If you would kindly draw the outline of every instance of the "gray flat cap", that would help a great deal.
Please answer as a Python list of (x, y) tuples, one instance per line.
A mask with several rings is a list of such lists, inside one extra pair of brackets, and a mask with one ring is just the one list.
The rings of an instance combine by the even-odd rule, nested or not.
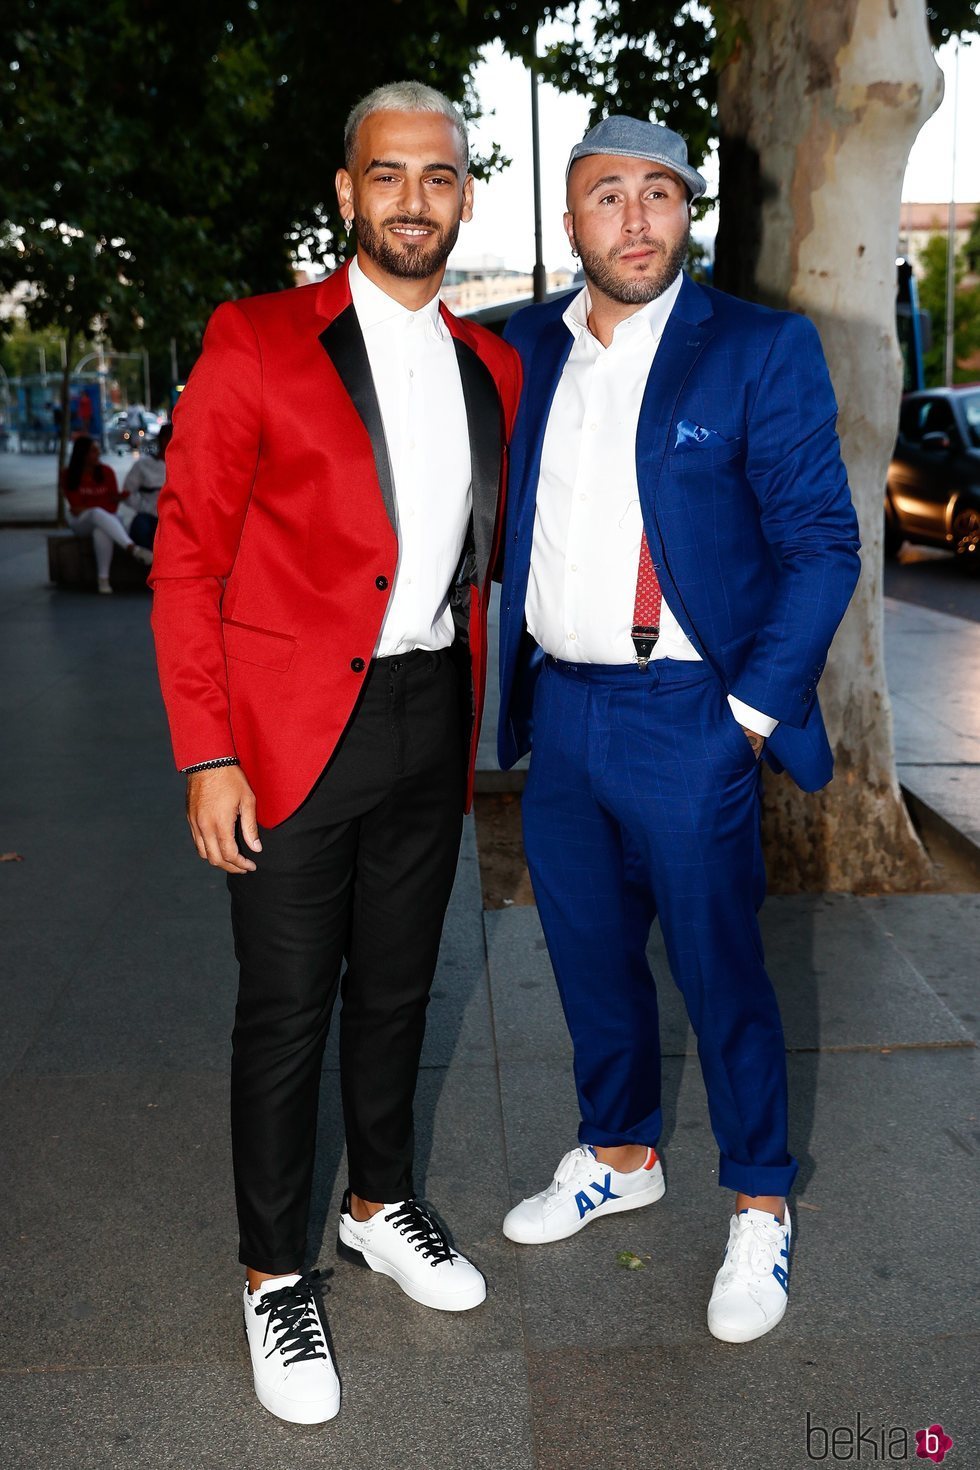
[(646, 159), (667, 166), (683, 180), (695, 200), (706, 192), (706, 180), (688, 164), (686, 142), (679, 134), (661, 125), (623, 115), (605, 118), (594, 126), (572, 150), (566, 171), (566, 180), (574, 163), (581, 158), (593, 155), (607, 155)]

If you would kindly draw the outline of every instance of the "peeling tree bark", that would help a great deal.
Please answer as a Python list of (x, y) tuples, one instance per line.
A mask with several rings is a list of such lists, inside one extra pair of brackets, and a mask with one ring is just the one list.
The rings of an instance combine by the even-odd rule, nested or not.
[(820, 332), (840, 406), (839, 432), (861, 528), (864, 574), (835, 642), (819, 692), (836, 758), (836, 780), (819, 796), (804, 796), (785, 776), (766, 780), (764, 822), (771, 886), (777, 890), (895, 891), (919, 887), (930, 877), (930, 864), (909, 822), (895, 773), (890, 706), (883, 661), (881, 588), (883, 489), (898, 418), (902, 371), (895, 330), (895, 258), (903, 175), (914, 137), (942, 99), (942, 77), (928, 41), (924, 0), (739, 0), (727, 9), (740, 23), (741, 38), (719, 79), (720, 213), (715, 284), (737, 295), (808, 314)]

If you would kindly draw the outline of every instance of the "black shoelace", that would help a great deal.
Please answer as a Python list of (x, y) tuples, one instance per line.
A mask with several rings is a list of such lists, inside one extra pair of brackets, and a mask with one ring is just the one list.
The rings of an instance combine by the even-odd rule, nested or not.
[(320, 1276), (319, 1270), (305, 1274), (295, 1283), (264, 1294), (255, 1306), (256, 1316), (268, 1315), (263, 1342), (263, 1348), (273, 1332), (273, 1344), (265, 1356), (270, 1357), (278, 1348), (289, 1364), (328, 1357), (323, 1329), (313, 1291), (312, 1282)]
[(407, 1199), (397, 1210), (385, 1215), (385, 1219), (407, 1238), (432, 1266), (454, 1261), (456, 1253), (452, 1249), (444, 1230), (417, 1199)]

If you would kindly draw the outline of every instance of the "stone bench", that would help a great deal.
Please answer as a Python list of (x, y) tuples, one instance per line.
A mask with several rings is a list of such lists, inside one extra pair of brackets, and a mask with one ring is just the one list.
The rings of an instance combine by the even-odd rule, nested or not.
[[(48, 535), (47, 542), (49, 581), (61, 587), (97, 591), (97, 571), (92, 537), (81, 537), (68, 533)], [(139, 590), (145, 588), (148, 568), (118, 547), (114, 547), (110, 571), (110, 583), (115, 591)]]

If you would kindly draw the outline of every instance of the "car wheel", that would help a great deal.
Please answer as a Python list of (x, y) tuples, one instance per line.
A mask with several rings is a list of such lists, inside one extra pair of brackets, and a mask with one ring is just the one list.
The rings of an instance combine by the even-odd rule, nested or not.
[(899, 525), (898, 518), (886, 494), (884, 521), (884, 551), (886, 558), (896, 559), (906, 538)]

